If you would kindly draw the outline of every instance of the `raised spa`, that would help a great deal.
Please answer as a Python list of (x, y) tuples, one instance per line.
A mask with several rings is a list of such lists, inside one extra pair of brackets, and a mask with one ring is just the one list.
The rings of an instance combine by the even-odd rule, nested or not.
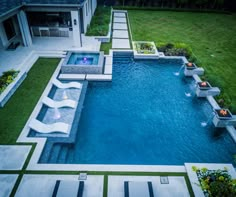
[(104, 54), (103, 52), (84, 51), (82, 52), (68, 52), (68, 53), (62, 65), (61, 70), (62, 73), (81, 74), (102, 74), (103, 70)]

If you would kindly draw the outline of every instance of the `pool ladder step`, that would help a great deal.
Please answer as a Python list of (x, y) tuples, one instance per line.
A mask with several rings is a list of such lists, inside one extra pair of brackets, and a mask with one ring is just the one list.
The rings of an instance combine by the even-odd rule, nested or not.
[(63, 164), (67, 162), (66, 161), (69, 149), (67, 145), (62, 145), (62, 146), (58, 155), (57, 159), (57, 163)]
[(61, 150), (61, 146), (58, 144), (54, 144), (52, 148), (52, 150), (48, 159), (48, 163), (57, 163), (58, 158)]

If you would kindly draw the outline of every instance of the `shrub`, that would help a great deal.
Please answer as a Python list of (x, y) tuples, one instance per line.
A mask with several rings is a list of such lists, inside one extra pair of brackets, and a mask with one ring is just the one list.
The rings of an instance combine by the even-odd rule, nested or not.
[(106, 36), (108, 33), (109, 29), (110, 17), (111, 13), (111, 9), (110, 7), (106, 7), (98, 6), (96, 9), (95, 13), (93, 17), (90, 25), (87, 31), (86, 35), (89, 36)]
[(236, 180), (232, 179), (230, 175), (228, 173), (227, 169), (221, 170), (209, 170), (205, 168), (199, 169), (196, 172), (200, 185), (206, 197), (207, 196), (211, 197), (218, 196), (224, 196), (231, 197), (236, 196)]
[(186, 58), (190, 58), (192, 56), (192, 52), (191, 48), (186, 45), (187, 44), (181, 43), (174, 43), (176, 44), (170, 43), (158, 43), (157, 46), (158, 51), (163, 52), (167, 56), (185, 56)]
[(19, 72), (20, 71), (10, 70), (9, 71), (3, 72), (2, 76), (0, 78), (0, 94), (5, 90), (10, 83), (12, 83), (17, 76)]

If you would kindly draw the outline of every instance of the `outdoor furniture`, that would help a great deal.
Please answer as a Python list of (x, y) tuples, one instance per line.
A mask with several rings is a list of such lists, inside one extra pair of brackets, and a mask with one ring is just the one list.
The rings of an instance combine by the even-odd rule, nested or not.
[(152, 183), (150, 182), (144, 182), (128, 181), (130, 182), (126, 181), (124, 183), (124, 196), (127, 197), (154, 197), (153, 189), (152, 187)]
[(67, 196), (74, 197), (81, 197), (83, 196), (84, 186), (84, 181), (80, 181), (62, 180), (57, 180), (53, 191), (52, 197), (63, 197)]
[(51, 108), (59, 108), (64, 107), (75, 108), (77, 103), (76, 101), (68, 99), (60, 101), (55, 101), (48, 97), (44, 97), (42, 101), (44, 104)]
[(42, 133), (49, 133), (58, 132), (68, 134), (69, 130), (69, 125), (65, 123), (61, 122), (59, 122), (51, 124), (45, 124), (35, 119), (32, 119), (29, 124), (29, 127), (37, 132)]
[(65, 83), (61, 83), (59, 80), (55, 79), (51, 82), (58, 88), (63, 89), (72, 88), (76, 88), (81, 89), (82, 88), (82, 84), (78, 82), (73, 82)]

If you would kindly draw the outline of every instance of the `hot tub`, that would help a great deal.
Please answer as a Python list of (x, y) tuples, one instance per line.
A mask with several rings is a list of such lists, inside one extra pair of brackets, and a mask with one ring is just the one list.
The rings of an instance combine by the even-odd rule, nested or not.
[(104, 54), (104, 52), (83, 51), (79, 52), (71, 52), (73, 51), (69, 52), (68, 53), (62, 65), (61, 70), (62, 73), (81, 74), (102, 74), (103, 70)]

